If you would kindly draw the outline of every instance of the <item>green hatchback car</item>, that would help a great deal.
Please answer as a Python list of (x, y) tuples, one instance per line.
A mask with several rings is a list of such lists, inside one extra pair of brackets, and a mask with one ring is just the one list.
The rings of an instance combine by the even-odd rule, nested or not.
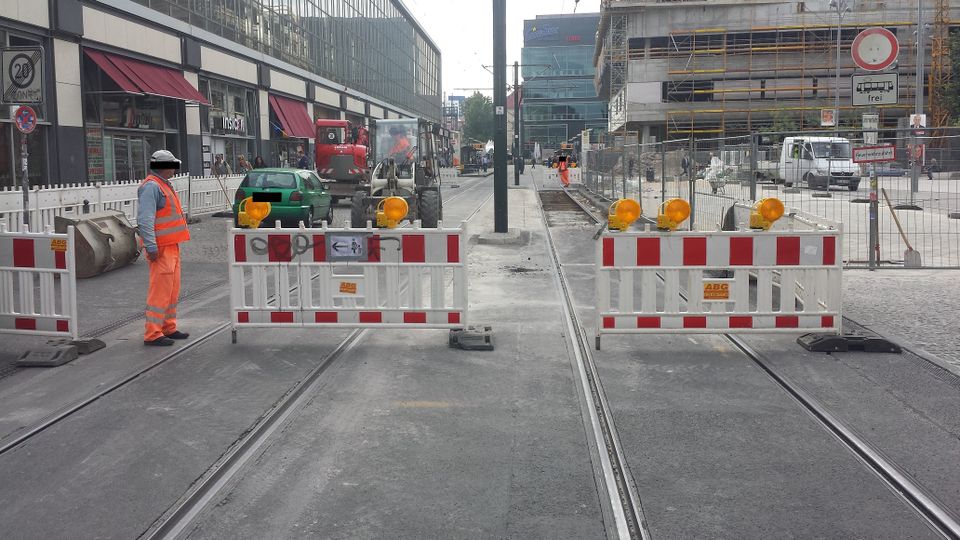
[(325, 220), (332, 224), (332, 199), (327, 187), (313, 171), (287, 168), (265, 168), (253, 170), (247, 173), (236, 192), (233, 207), (235, 225), (239, 226), (237, 218), (240, 204), (245, 198), (252, 197), (254, 201), (270, 202), (271, 208), (269, 216), (261, 222), (261, 227), (272, 227), (278, 219), (284, 226), (297, 227), (301, 221), (308, 227)]

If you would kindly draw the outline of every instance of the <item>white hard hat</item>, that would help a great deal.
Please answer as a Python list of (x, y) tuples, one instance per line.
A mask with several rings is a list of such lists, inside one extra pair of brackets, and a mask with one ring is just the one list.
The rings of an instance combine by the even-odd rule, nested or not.
[(181, 160), (177, 159), (169, 150), (158, 150), (151, 155), (150, 169), (179, 169), (181, 165)]

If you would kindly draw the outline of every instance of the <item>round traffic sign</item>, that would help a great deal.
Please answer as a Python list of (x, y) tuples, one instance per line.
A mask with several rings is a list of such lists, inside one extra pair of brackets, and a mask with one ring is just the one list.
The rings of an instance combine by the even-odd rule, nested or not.
[(20, 89), (28, 88), (33, 82), (35, 77), (35, 68), (33, 58), (27, 54), (20, 53), (15, 55), (9, 63), (7, 76), (9, 81), (16, 87)]
[(895, 35), (887, 29), (879, 27), (874, 27), (860, 32), (855, 39), (851, 47), (851, 54), (856, 65), (862, 69), (869, 71), (879, 71), (888, 68), (896, 61), (899, 51), (899, 44)]
[(30, 106), (22, 105), (15, 110), (14, 117), (16, 125), (19, 131), (25, 134), (31, 133), (36, 127), (37, 123), (37, 119), (35, 111)]

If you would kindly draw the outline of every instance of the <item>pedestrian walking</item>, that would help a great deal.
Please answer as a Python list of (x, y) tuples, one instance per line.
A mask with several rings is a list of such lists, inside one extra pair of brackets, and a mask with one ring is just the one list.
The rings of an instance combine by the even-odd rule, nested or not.
[(224, 160), (223, 154), (217, 154), (215, 160), (214, 164), (213, 169), (214, 176), (219, 177), (233, 174), (229, 164)]
[(244, 155), (240, 154), (238, 157), (237, 174), (245, 174), (250, 171), (252, 167)]
[(253, 168), (255, 169), (259, 169), (266, 168), (266, 164), (264, 159), (262, 156), (259, 155), (254, 158)]
[(297, 164), (297, 169), (309, 169), (310, 166), (309, 161), (302, 147), (298, 147), (297, 152), (298, 159)]
[(146, 303), (144, 344), (151, 346), (170, 346), (177, 340), (187, 339), (190, 335), (177, 329), (177, 308), (180, 291), (181, 267), (179, 244), (190, 240), (186, 218), (177, 194), (170, 181), (180, 168), (181, 162), (168, 150), (159, 150), (153, 153), (150, 163), (150, 173), (139, 186), (137, 219), (139, 236), (148, 261), (149, 271), (149, 284)]
[(558, 168), (559, 178), (564, 188), (569, 187), (569, 174), (566, 156), (561, 155), (558, 159)]

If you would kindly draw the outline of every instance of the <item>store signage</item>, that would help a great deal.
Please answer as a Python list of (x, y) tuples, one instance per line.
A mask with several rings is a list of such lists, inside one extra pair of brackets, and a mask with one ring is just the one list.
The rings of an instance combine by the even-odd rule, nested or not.
[(855, 163), (884, 162), (891, 161), (895, 161), (895, 146), (891, 145), (881, 145), (879, 146), (870, 146), (858, 147), (853, 149), (852, 158)]
[(14, 104), (39, 104), (43, 103), (42, 81), (43, 77), (43, 49), (39, 47), (18, 47), (3, 49), (0, 55), (1, 84), (2, 96), (0, 102)]
[(243, 134), (246, 134), (246, 122), (245, 118), (240, 116), (228, 117), (221, 117), (221, 128), (225, 131)]
[(885, 73), (883, 74), (861, 75), (854, 75), (851, 79), (852, 92), (852, 106), (894, 105), (898, 103), (898, 73)]
[(557, 36), (560, 32), (559, 26), (543, 24), (535, 24), (529, 28), (524, 39), (528, 42), (542, 40), (551, 37)]

